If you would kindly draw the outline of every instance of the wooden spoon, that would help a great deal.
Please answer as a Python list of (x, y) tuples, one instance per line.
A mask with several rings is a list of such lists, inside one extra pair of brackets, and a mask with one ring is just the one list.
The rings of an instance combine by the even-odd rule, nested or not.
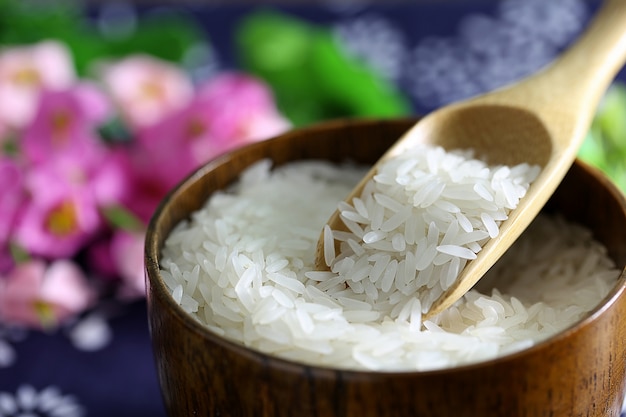
[[(500, 226), (500, 234), (485, 244), (475, 260), (468, 263), (452, 286), (433, 303), (426, 316), (437, 314), (462, 297), (486, 272), (512, 244), (533, 220), (553, 193), (575, 160), (578, 150), (588, 131), (599, 101), (626, 59), (626, 0), (607, 0), (586, 31), (577, 42), (551, 65), (534, 75), (509, 87), (439, 109), (423, 118), (388, 150), (354, 189), (345, 201), (350, 202), (361, 194), (363, 187), (375, 174), (378, 164), (395, 156), (417, 143), (427, 143), (441, 146), (446, 149), (473, 149), (478, 157), (485, 159), (490, 164), (514, 165), (525, 162), (542, 167), (542, 171), (518, 206)], [(324, 257), (324, 240), (322, 232), (316, 251), (316, 267), (321, 270), (328, 270)], [(332, 230), (346, 230), (336, 210), (328, 222)], [(594, 204), (581, 195), (581, 204)]]

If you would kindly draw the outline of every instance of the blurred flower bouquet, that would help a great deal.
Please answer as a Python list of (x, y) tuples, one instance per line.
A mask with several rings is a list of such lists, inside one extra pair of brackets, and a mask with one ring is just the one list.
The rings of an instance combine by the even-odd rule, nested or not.
[(621, 81), (616, 81), (609, 89), (598, 109), (589, 132), (579, 152), (580, 158), (602, 170), (622, 191), (626, 193), (626, 85)]
[(93, 79), (77, 78), (71, 54), (64, 44), (54, 41), (44, 41), (26, 46), (3, 48), (0, 53), (0, 188), (0, 319), (5, 322), (50, 330), (94, 306), (103, 297), (130, 299), (144, 296), (143, 255), (143, 233), (152, 212), (168, 190), (203, 162), (229, 149), (247, 142), (266, 138), (289, 128), (289, 123), (276, 109), (271, 92), (263, 83), (245, 74), (229, 72), (220, 73), (195, 86), (186, 73), (176, 65), (149, 55), (133, 54), (118, 60), (97, 62)]
[[(245, 20), (235, 35), (237, 48), (246, 72), (212, 69), (211, 48), (206, 35), (190, 15), (181, 15), (173, 9), (142, 14), (122, 3), (103, 7), (95, 18), (74, 2), (0, 0), (0, 100), (0, 325), (50, 330), (70, 327), (106, 301), (124, 302), (144, 297), (143, 248), (145, 227), (157, 204), (171, 188), (202, 163), (234, 147), (278, 134), (291, 126), (339, 116), (394, 116), (410, 113), (407, 99), (377, 73), (343, 52), (326, 30), (284, 15), (260, 13)], [(279, 60), (270, 51), (281, 51)]]

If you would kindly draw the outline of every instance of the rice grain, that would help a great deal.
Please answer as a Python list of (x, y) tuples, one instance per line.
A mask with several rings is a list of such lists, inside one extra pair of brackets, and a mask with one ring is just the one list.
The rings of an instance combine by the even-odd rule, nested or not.
[[(340, 206), (351, 213), (347, 232), (327, 229), (323, 225), (341, 200), (364, 174), (364, 168), (305, 160), (271, 169), (271, 163), (263, 160), (250, 168), (231, 189), (213, 194), (204, 207), (173, 229), (164, 245), (161, 266), (164, 284), (171, 290), (173, 300), (209, 330), (250, 347), (291, 360), (346, 369), (395, 370), (431, 370), (473, 363), (528, 348), (581, 319), (606, 296), (620, 275), (604, 248), (594, 240), (588, 230), (557, 217), (540, 216), (472, 291), (443, 313), (422, 322), (422, 313), (493, 234), (508, 209), (523, 196), (537, 169), (526, 165), (492, 169), (465, 152), (450, 153), (437, 149), (420, 151), (424, 159), (409, 155), (379, 172), (351, 208)], [(315, 271), (313, 251), (322, 228), (330, 271)], [(446, 177), (445, 181), (433, 182), (436, 176)], [(334, 252), (335, 239), (342, 251)]]

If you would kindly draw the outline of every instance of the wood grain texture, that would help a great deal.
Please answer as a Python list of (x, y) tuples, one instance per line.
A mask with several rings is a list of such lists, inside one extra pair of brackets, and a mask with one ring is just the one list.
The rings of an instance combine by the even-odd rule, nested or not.
[[(341, 161), (349, 159), (370, 164), (376, 161), (416, 120), (346, 120), (331, 122), (291, 132), (272, 140), (257, 143), (212, 161), (185, 181), (164, 200), (151, 222), (146, 242), (146, 257), (148, 313), (154, 354), (166, 409), (171, 417), (207, 416), (312, 417), (444, 417), (567, 417), (572, 416), (617, 417), (626, 391), (626, 278), (623, 274), (606, 300), (589, 318), (550, 340), (517, 354), (480, 364), (440, 371), (395, 373), (354, 372), (307, 366), (271, 357), (220, 338), (204, 328), (175, 305), (159, 276), (158, 265), (160, 248), (173, 226), (201, 206), (212, 193), (232, 183), (243, 169), (260, 158), (271, 158), (279, 164), (300, 159), (317, 158)], [(591, 228), (597, 239), (605, 243), (620, 268), (626, 266), (626, 205), (623, 195), (594, 169), (577, 161), (545, 209), (560, 213)]]

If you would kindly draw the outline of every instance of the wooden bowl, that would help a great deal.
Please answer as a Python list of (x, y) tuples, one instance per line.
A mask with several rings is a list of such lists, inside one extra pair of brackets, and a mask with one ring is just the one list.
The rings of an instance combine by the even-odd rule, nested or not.
[[(148, 312), (153, 348), (166, 409), (171, 417), (208, 416), (325, 417), (448, 416), (452, 417), (525, 416), (619, 416), (626, 391), (626, 276), (623, 272), (608, 296), (589, 317), (552, 338), (522, 352), (481, 363), (439, 371), (395, 373), (339, 370), (305, 365), (266, 355), (224, 339), (206, 329), (177, 306), (161, 278), (159, 270), (160, 249), (173, 226), (199, 208), (212, 193), (232, 183), (243, 169), (259, 159), (270, 158), (279, 164), (300, 159), (317, 158), (343, 162), (346, 158), (371, 164), (416, 121), (408, 120), (376, 120), (334, 121), (290, 132), (271, 140), (253, 144), (211, 161), (180, 184), (160, 205), (148, 229), (145, 254), (146, 260)], [(622, 270), (626, 264), (626, 203), (622, 194), (598, 171), (577, 160), (545, 210), (555, 210), (593, 230), (596, 238), (608, 247), (610, 255)]]

